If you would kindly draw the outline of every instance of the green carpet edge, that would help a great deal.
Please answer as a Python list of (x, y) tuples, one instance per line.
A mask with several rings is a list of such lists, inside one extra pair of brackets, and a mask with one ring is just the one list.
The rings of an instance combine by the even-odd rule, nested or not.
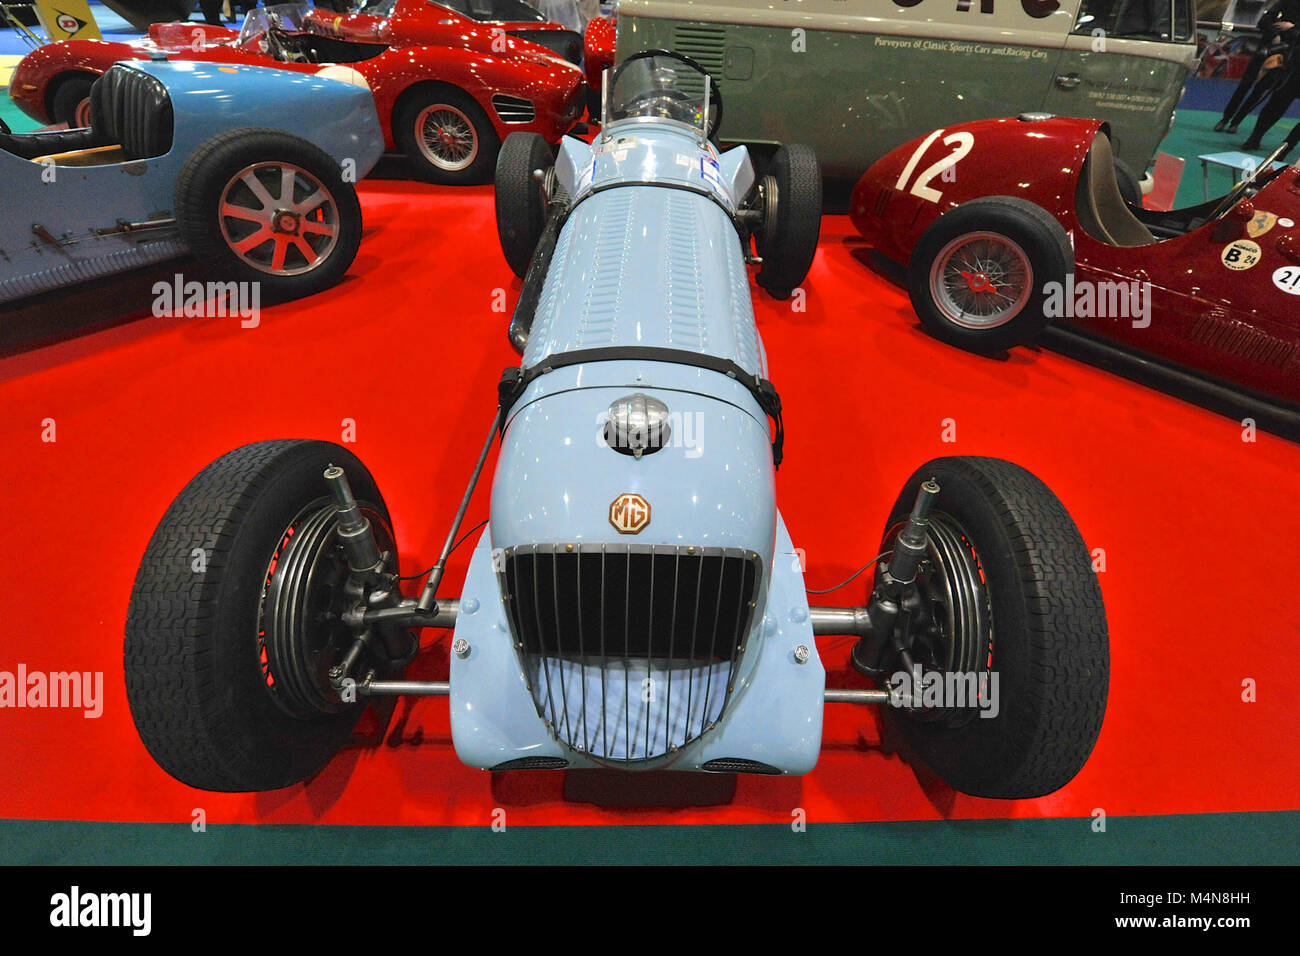
[(201, 833), (187, 824), (19, 820), (0, 820), (0, 857), (7, 865), (108, 865), (393, 864), (400, 865), (595, 864), (609, 865), (780, 864), (1293, 865), (1300, 861), (1300, 810), (1107, 817), (1105, 832), (1096, 831), (1092, 818), (1055, 818), (845, 823), (809, 823), (802, 833), (785, 824), (734, 824), (570, 826), (510, 826), (499, 832), (490, 826), (408, 826), (273, 824), (211, 824)]

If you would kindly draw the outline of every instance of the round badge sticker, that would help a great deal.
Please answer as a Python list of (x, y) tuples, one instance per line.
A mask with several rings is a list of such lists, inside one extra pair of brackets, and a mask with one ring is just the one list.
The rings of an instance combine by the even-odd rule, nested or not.
[(1221, 261), (1226, 268), (1236, 271), (1248, 270), (1260, 262), (1261, 252), (1261, 247), (1254, 241), (1247, 239), (1239, 239), (1226, 246), (1221, 254)]
[(1248, 222), (1246, 230), (1249, 237), (1256, 238), (1268, 232), (1278, 222), (1278, 218), (1273, 212), (1256, 212), (1254, 217)]
[(1277, 288), (1289, 294), (1300, 296), (1300, 266), (1287, 266), (1277, 269), (1272, 275), (1272, 281)]

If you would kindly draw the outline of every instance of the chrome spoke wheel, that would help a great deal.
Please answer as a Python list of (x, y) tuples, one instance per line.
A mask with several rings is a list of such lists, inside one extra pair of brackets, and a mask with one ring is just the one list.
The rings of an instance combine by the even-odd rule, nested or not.
[(931, 264), (929, 283), (931, 296), (936, 306), (947, 320), (964, 328), (978, 330), (992, 329), (1011, 321), (1026, 307), (1033, 289), (1033, 269), (1024, 250), (1009, 237), (989, 232), (975, 232), (956, 237), (942, 248)]
[(220, 197), (218, 211), (221, 233), (228, 246), (241, 261), (260, 272), (273, 276), (295, 276), (312, 271), (328, 259), (336, 246), (340, 228), (340, 214), (334, 196), (321, 180), (306, 170), (293, 164), (270, 162), (251, 165), (239, 171), (227, 183)]
[(450, 172), (464, 170), (474, 163), (479, 151), (479, 138), (472, 122), (463, 110), (449, 104), (435, 104), (426, 107), (417, 114), (415, 120), (415, 140), (422, 154), (427, 161), (439, 169)]

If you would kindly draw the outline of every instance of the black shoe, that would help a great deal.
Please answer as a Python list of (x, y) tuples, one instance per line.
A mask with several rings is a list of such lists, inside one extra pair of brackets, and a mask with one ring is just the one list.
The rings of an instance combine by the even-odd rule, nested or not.
[(1241, 149), (1248, 152), (1260, 150), (1262, 149), (1261, 142), (1252, 138), (1243, 143)]
[(1214, 132), (1222, 132), (1226, 129), (1227, 125), (1227, 120), (1220, 120), (1213, 128)]
[(1235, 134), (1238, 130), (1238, 123), (1233, 123), (1232, 125), (1228, 126), (1227, 131), (1230, 134)]

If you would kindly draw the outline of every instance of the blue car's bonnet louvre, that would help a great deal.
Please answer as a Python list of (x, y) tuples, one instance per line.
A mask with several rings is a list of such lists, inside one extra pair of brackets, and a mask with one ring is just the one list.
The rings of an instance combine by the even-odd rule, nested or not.
[[(167, 237), (148, 242), (130, 242), (124, 239), (119, 243), (120, 247), (93, 257), (63, 261), (37, 271), (0, 279), (0, 304), (77, 283), (181, 256), (188, 252), (188, 247), (179, 239)], [(58, 261), (53, 253), (50, 258)]]
[(751, 296), (734, 224), (719, 205), (695, 193), (669, 188), (621, 188), (607, 190), (582, 201), (562, 228), (532, 324), (522, 364), (534, 366), (548, 356), (574, 350), (632, 345), (690, 350), (730, 359), (751, 373), (764, 374)]
[(671, 753), (704, 734), (720, 719), (733, 689), (734, 676), (749, 631), (761, 583), (762, 565), (756, 554), (741, 549), (609, 544), (544, 544), (507, 549), (500, 575), (510, 626), (538, 712), (561, 741), (595, 759), (623, 762), (648, 760)]

